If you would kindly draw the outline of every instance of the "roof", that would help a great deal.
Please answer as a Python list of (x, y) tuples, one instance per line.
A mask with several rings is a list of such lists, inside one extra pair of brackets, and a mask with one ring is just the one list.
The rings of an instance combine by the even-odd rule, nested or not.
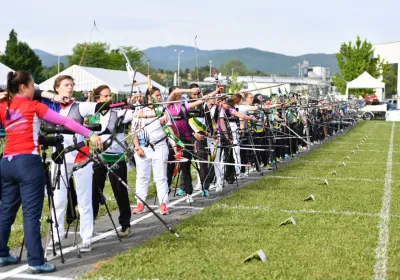
[(347, 83), (347, 88), (370, 88), (374, 89), (379, 88), (385, 88), (385, 83), (384, 83), (378, 79), (376, 79), (369, 74), (369, 73), (365, 71), (364, 73), (363, 73), (355, 79)]
[[(40, 88), (43, 90), (52, 90), (55, 79), (61, 75), (71, 75), (75, 80), (75, 90), (77, 91), (90, 90), (104, 84), (108, 85), (112, 92), (125, 94), (130, 93), (132, 88), (130, 79), (127, 71), (119, 70), (112, 70), (100, 68), (87, 67), (75, 65), (73, 65), (51, 78), (40, 84)], [(137, 89), (144, 93), (147, 89), (147, 76), (146, 76), (136, 71), (135, 79), (139, 85)], [(151, 79), (151, 85), (159, 88), (162, 93), (166, 88), (152, 80)]]

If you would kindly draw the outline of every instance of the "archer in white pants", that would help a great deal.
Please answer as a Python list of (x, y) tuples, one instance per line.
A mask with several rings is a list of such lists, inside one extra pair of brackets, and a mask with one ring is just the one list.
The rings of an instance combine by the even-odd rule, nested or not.
[(156, 184), (158, 198), (160, 205), (163, 203), (169, 204), (168, 195), (167, 170), (167, 166), (166, 162), (168, 159), (168, 147), (166, 141), (165, 141), (154, 146), (154, 150), (150, 147), (142, 147), (145, 155), (144, 157), (140, 157), (136, 152), (135, 154), (136, 166), (136, 193), (142, 200), (146, 200), (148, 192), (148, 182), (149, 184), (151, 169), (153, 172), (153, 178)]
[[(84, 167), (78, 170), (73, 173), (77, 197), (78, 207), (80, 218), (80, 236), (82, 240), (82, 243), (91, 243), (93, 231), (93, 219), (92, 196), (92, 167), (93, 163), (89, 163)], [(65, 175), (65, 171), (64, 164), (60, 165), (61, 170), (60, 185), (59, 189), (56, 188), (54, 192), (54, 206), (56, 210), (57, 221), (59, 228), (60, 239), (63, 239), (65, 231), (64, 226), (64, 218), (66, 206), (68, 199), (68, 183), (72, 173), (72, 169), (75, 164), (73, 163), (66, 163), (68, 176)], [(58, 238), (56, 235), (55, 223), (53, 223), (53, 230), (54, 240), (58, 242)], [(53, 163), (52, 169), (55, 170), (55, 164)], [(52, 172), (54, 179), (56, 174)], [(55, 222), (54, 215), (53, 215), (53, 219)]]

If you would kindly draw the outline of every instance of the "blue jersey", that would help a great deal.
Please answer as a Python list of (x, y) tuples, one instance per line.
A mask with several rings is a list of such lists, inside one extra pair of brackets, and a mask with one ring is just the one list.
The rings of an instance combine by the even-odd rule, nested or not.
[(48, 99), (44, 98), (42, 98), (41, 101), (42, 104), (44, 104), (52, 110), (58, 113), (60, 112), (61, 108), (60, 104), (54, 102)]

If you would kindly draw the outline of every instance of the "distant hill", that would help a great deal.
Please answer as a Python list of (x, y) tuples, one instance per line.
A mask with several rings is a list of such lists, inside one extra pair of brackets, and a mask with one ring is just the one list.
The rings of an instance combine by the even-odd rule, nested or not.
[[(39, 49), (33, 49), (33, 50), (37, 56), (38, 55), (41, 61), (43, 66), (50, 67), (58, 64), (58, 56), (51, 54)], [(67, 66), (67, 61), (66, 56), (60, 56), (60, 63), (62, 63), (65, 65), (63, 66)]]
[[(280, 74), (284, 73), (294, 76), (298, 76), (298, 63), (302, 63), (304, 59), (309, 62), (310, 66), (331, 66), (331, 73), (339, 72), (334, 54), (325, 54), (321, 53), (315, 54), (307, 54), (299, 56), (291, 56), (250, 48), (241, 48), (243, 49), (225, 50), (197, 50), (197, 64), (199, 67), (209, 65), (209, 59), (214, 67), (218, 70), (219, 66), (231, 59), (239, 59), (245, 64), (248, 69), (255, 70), (261, 70), (265, 72), (270, 72), (274, 74)], [(194, 47), (178, 45), (171, 45), (164, 47), (152, 47), (143, 51), (149, 58), (153, 67), (173, 70), (177, 69), (177, 61), (178, 53), (173, 50), (181, 51), (185, 51), (180, 55), (181, 69), (193, 69), (196, 65), (196, 51)], [(58, 57), (54, 55), (38, 49), (33, 49), (42, 61), (45, 66), (52, 66), (57, 65)], [(60, 56), (60, 62), (67, 66), (66, 56)]]
[[(260, 70), (276, 74), (285, 73), (296, 76), (298, 73), (297, 65), (307, 59), (310, 65), (321, 66), (330, 66), (332, 73), (340, 71), (336, 64), (336, 59), (334, 54), (307, 54), (299, 56), (289, 56), (281, 54), (259, 50), (252, 48), (242, 48), (244, 49), (224, 50), (219, 50), (197, 51), (198, 67), (209, 65), (209, 60), (211, 60), (213, 66), (217, 68), (231, 59), (240, 59), (250, 69)], [(175, 45), (164, 47), (154, 47), (144, 50), (154, 68), (164, 68), (172, 70), (177, 69), (177, 58), (178, 54), (173, 50), (184, 51), (180, 56), (181, 70), (186, 68), (193, 69), (196, 65), (196, 51), (194, 47)]]

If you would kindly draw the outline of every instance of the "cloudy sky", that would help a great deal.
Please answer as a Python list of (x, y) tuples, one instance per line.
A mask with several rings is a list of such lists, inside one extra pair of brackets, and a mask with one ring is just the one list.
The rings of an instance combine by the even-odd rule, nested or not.
[[(0, 19), (0, 52), (4, 51), (9, 32), (14, 28), (18, 34), (19, 40), (27, 42), (33, 48), (41, 49), (54, 54), (70, 54), (73, 46), (78, 43), (88, 41), (108, 41), (114, 48), (114, 44), (138, 47), (142, 50), (151, 47), (175, 44), (194, 46), (194, 36), (198, 36), (197, 42), (200, 49), (231, 49), (249, 47), (290, 55), (299, 55), (307, 53), (333, 53), (338, 52), (341, 42), (354, 41), (357, 35), (375, 44), (400, 40), (399, 21), (400, 1), (344, 0), (327, 1), (319, 0), (291, 0), (281, 1), (261, 0), (233, 1), (221, 0), (217, 1), (203, 0), (199, 1), (153, 0), (142, 1), (132, 0), (73, 0), (65, 1), (43, 0), (27, 0), (13, 1), (3, 1)], [(90, 35), (94, 20), (103, 36), (95, 31)]]

